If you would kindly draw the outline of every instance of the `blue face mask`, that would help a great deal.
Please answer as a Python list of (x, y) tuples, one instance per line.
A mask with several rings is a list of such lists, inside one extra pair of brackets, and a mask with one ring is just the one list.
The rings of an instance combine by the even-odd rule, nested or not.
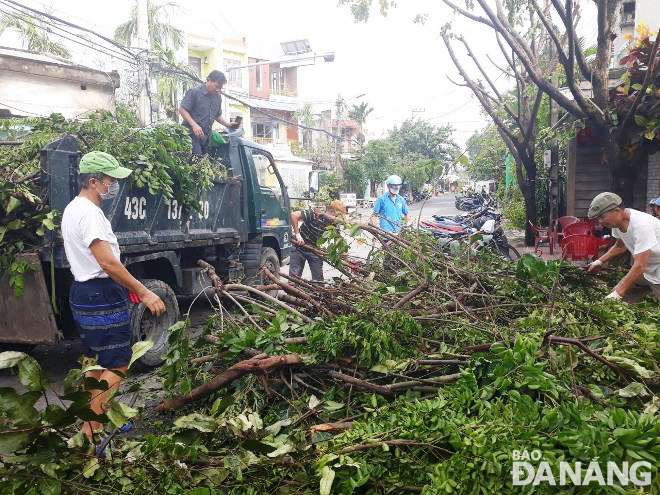
[(118, 181), (113, 183), (109, 185), (105, 184), (108, 189), (107, 193), (103, 193), (97, 189), (101, 197), (102, 202), (103, 201), (107, 200), (112, 199), (118, 195), (119, 191), (119, 185)]

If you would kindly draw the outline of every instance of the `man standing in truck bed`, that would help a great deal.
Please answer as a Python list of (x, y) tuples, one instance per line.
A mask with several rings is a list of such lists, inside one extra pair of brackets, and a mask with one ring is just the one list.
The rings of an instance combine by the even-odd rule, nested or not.
[(221, 115), (221, 97), (220, 92), (227, 80), (224, 74), (216, 69), (208, 74), (206, 82), (187, 91), (180, 105), (179, 112), (184, 120), (183, 125), (188, 129), (192, 142), (192, 154), (197, 155), (203, 155), (208, 145), (213, 122), (216, 121), (228, 128), (234, 129), (240, 125), (235, 122), (227, 122)]

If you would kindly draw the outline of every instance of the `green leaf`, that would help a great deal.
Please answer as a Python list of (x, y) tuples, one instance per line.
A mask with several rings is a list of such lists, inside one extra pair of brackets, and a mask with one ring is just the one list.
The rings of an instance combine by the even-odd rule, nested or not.
[(635, 115), (634, 117), (635, 121), (638, 126), (646, 128), (647, 126), (648, 121), (644, 116), (640, 115)]
[(153, 340), (149, 339), (145, 341), (139, 341), (132, 345), (132, 355), (129, 364), (129, 368), (135, 361), (141, 357), (152, 348), (154, 344)]
[(346, 406), (342, 403), (336, 402), (331, 400), (327, 400), (325, 401), (326, 405), (324, 407), (325, 410), (330, 412), (338, 410), (343, 408)]
[(83, 381), (83, 388), (90, 391), (93, 390), (97, 390), (104, 391), (108, 390), (109, 386), (108, 382), (105, 380), (100, 381), (95, 378), (91, 377), (85, 377)]
[(120, 427), (126, 424), (131, 417), (137, 415), (138, 410), (117, 401), (113, 401), (109, 409), (106, 410), (106, 414), (108, 418), (116, 427)]
[(75, 415), (71, 414), (55, 404), (49, 404), (42, 413), (42, 420), (54, 427), (59, 428), (68, 426), (72, 424), (76, 421)]
[(461, 165), (466, 166), (469, 164), (469, 161), (466, 155), (464, 154), (462, 154), (458, 159), (458, 161)]
[(315, 395), (311, 395), (308, 401), (308, 407), (310, 410), (314, 410), (321, 402)]
[(17, 365), (24, 359), (29, 356), (26, 354), (21, 352), (13, 351), (7, 351), (3, 352), (0, 352), (0, 369), (10, 368)]
[(251, 439), (247, 439), (240, 445), (245, 449), (254, 452), (264, 454), (269, 454), (277, 450), (277, 448), (255, 440)]
[(211, 412), (213, 415), (217, 415), (221, 414), (236, 401), (234, 396), (228, 396), (221, 399), (216, 399), (212, 406)]
[(624, 397), (645, 396), (649, 395), (645, 388), (641, 383), (636, 382), (632, 382), (625, 387), (625, 388), (621, 389), (617, 392), (619, 396)]
[(631, 85), (631, 88), (637, 91), (641, 90), (642, 88), (642, 84), (638, 83)]
[(331, 491), (332, 486), (335, 476), (335, 472), (332, 468), (328, 466), (324, 466), (322, 470), (322, 474), (320, 482), (320, 495), (329, 495)]
[(19, 364), (19, 378), (21, 382), (28, 390), (35, 391), (41, 391), (46, 389), (49, 385), (48, 378), (41, 368), (36, 360), (30, 356), (26, 356)]
[(52, 478), (57, 478), (57, 470), (61, 467), (57, 464), (53, 463), (42, 464), (41, 467), (42, 471), (47, 475)]
[(0, 454), (9, 454), (24, 448), (29, 443), (29, 432), (19, 432), (5, 431), (0, 433)]
[(13, 220), (6, 225), (7, 230), (17, 230), (21, 229), (25, 226), (25, 222), (20, 220)]
[(5, 209), (7, 215), (8, 215), (16, 209), (21, 203), (21, 201), (14, 197), (10, 197), (7, 207)]
[(39, 422), (39, 412), (33, 407), (34, 401), (30, 394), (24, 394), (20, 395), (12, 388), (7, 387), (5, 388), (0, 388), (0, 414), (15, 422), (13, 426), (20, 427), (29, 427), (36, 426)]
[(645, 368), (638, 363), (632, 359), (620, 356), (604, 356), (612, 362), (620, 365), (625, 368), (630, 369), (634, 371), (640, 376), (644, 378), (653, 378), (653, 372)]
[(42, 479), (39, 483), (39, 493), (45, 495), (61, 495), (61, 484), (58, 480), (52, 479)]
[(94, 459), (89, 460), (83, 469), (82, 473), (85, 478), (89, 478), (94, 475), (94, 474), (100, 467), (99, 462), (97, 458), (92, 458)]
[(204, 432), (212, 432), (216, 430), (218, 424), (215, 418), (198, 413), (195, 413), (177, 418), (173, 424), (179, 428), (188, 429), (195, 429)]

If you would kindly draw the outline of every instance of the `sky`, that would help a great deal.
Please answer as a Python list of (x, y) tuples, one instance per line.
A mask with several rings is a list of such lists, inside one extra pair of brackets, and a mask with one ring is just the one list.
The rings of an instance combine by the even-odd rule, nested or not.
[[(355, 23), (348, 6), (337, 6), (337, 0), (243, 0), (207, 2), (195, 2), (178, 0), (179, 7), (173, 16), (173, 23), (185, 23), (190, 31), (197, 22), (210, 22), (227, 33), (222, 36), (230, 38), (245, 37), (250, 51), (256, 54), (285, 41), (307, 38), (315, 53), (335, 52), (335, 61), (299, 68), (298, 97), (329, 108), (340, 94), (349, 105), (364, 101), (374, 108), (365, 125), (368, 138), (379, 138), (389, 129), (414, 115), (437, 125), (451, 125), (454, 129), (454, 139), (462, 146), (470, 135), (484, 128), (488, 122), (468, 88), (455, 86), (448, 78), (462, 82), (438, 34), (442, 26), (450, 22), (452, 32), (464, 34), (496, 83), (502, 90), (512, 83), (484, 58), (489, 52), (496, 62), (504, 60), (488, 29), (456, 15), (439, 0), (400, 0), (385, 18), (374, 8), (368, 23)], [(54, 15), (88, 27), (111, 38), (115, 26), (127, 19), (134, 0), (115, 0), (108, 2), (81, 0), (60, 0), (51, 3), (34, 0), (16, 0), (34, 8), (43, 9), (44, 4), (53, 10)], [(594, 9), (583, 14), (581, 30), (589, 44), (595, 36)], [(426, 25), (412, 23), (415, 15), (428, 14)], [(458, 49), (457, 53), (467, 65), (466, 51)], [(5, 45), (8, 39), (0, 36), (0, 45)], [(587, 9), (590, 2), (583, 0)]]

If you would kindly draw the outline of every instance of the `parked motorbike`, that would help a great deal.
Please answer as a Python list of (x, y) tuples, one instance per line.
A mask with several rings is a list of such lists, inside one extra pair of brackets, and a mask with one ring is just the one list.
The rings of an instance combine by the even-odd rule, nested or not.
[[(519, 252), (509, 243), (500, 224), (501, 216), (493, 211), (490, 207), (485, 207), (472, 215), (463, 215), (455, 217), (434, 216), (434, 221), (420, 221), (420, 228), (437, 239), (438, 246), (445, 252), (452, 256), (459, 256), (469, 250), (471, 256), (483, 251), (493, 253), (507, 260), (517, 260), (520, 256)], [(448, 222), (443, 220), (461, 221), (461, 224)], [(437, 219), (442, 217), (443, 221)]]

